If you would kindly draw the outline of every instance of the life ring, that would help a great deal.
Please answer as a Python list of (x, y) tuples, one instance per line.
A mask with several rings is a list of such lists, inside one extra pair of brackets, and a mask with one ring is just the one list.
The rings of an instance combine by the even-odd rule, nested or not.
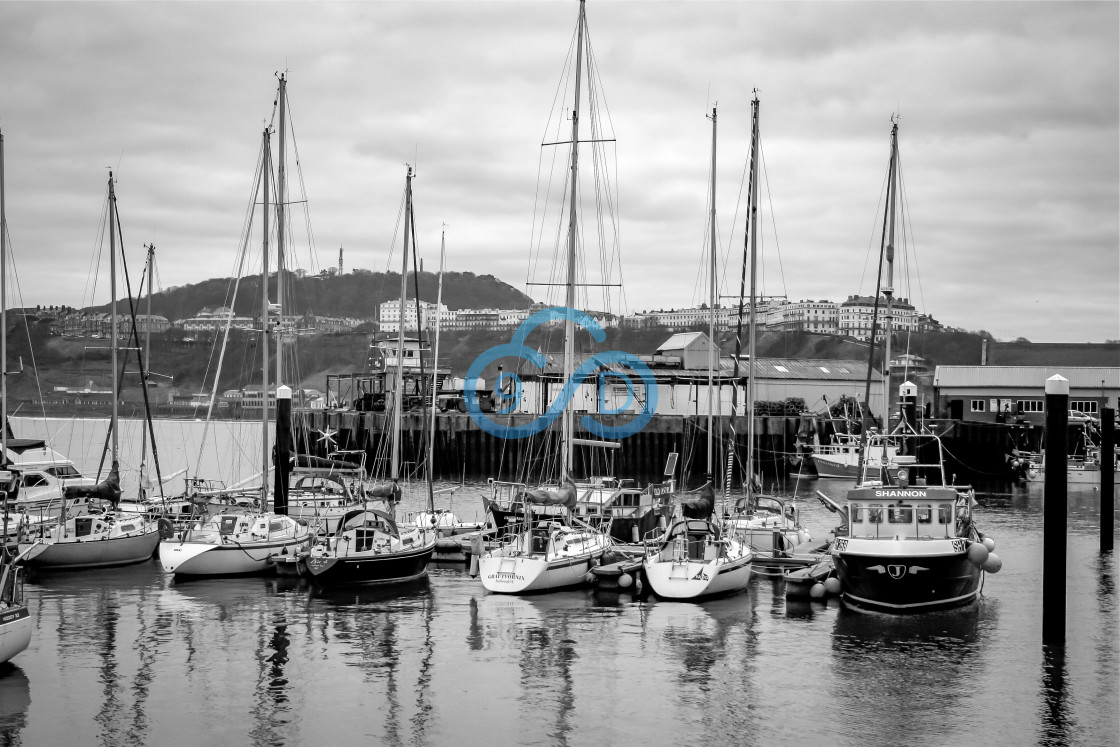
[(162, 517), (158, 519), (157, 523), (161, 539), (169, 539), (173, 538), (175, 532), (173, 523), (169, 519)]

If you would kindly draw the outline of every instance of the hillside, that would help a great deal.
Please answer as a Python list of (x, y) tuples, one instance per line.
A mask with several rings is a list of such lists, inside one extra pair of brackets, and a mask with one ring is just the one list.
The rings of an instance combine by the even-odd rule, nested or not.
[[(8, 384), (14, 398), (31, 398), (37, 390), (49, 391), (53, 386), (110, 388), (109, 353), (104, 340), (67, 339), (48, 334), (48, 324), (38, 323), (26, 328), (15, 324), (9, 334), (9, 368), (16, 369), (16, 360), (23, 360), (24, 372), (10, 377)], [(293, 361), (301, 387), (324, 389), (327, 374), (365, 373), (370, 334), (354, 332), (301, 336), (286, 347), (288, 361)], [(154, 381), (190, 393), (211, 386), (217, 363), (217, 351), (209, 338), (193, 340), (178, 332), (152, 336), (151, 367)], [(835, 336), (792, 332), (760, 331), (757, 341), (758, 357), (841, 359), (863, 360), (868, 352), (866, 344)], [(977, 364), (980, 358), (981, 336), (969, 333), (943, 333), (911, 337), (908, 350), (927, 359), (932, 364)], [(445, 332), (441, 337), (440, 358), (451, 366), (454, 376), (462, 376), (481, 351), (510, 341), (512, 329)], [(243, 331), (233, 331), (224, 362), (220, 389), (248, 387), (259, 382), (260, 359), (255, 336)], [(597, 350), (617, 349), (641, 355), (654, 352), (673, 332), (658, 327), (641, 329), (608, 329), (606, 340)], [(562, 348), (559, 330), (538, 330), (529, 343), (546, 352), (558, 353)], [(136, 352), (121, 352), (130, 372), (124, 376), (125, 387), (138, 396)], [(734, 338), (730, 335), (721, 341), (725, 354), (734, 352)], [(895, 340), (895, 353), (906, 352), (906, 339)], [(586, 335), (577, 346), (581, 351), (590, 349)]]
[[(288, 299), (284, 313), (291, 316), (308, 314), (318, 316), (376, 319), (380, 303), (399, 298), (400, 274), (357, 269), (347, 274), (298, 277), (285, 271), (285, 291)], [(236, 302), (232, 302), (232, 278), (218, 278), (165, 290), (151, 296), (152, 313), (173, 321), (193, 316), (203, 309), (230, 306), (239, 314), (251, 316), (259, 313), (261, 302), (259, 277), (241, 279), (237, 292)], [(528, 308), (533, 300), (520, 291), (491, 275), (479, 275), (469, 272), (445, 272), (442, 301), (451, 311), (466, 308)], [(418, 283), (421, 300), (434, 302), (437, 294), (438, 274), (420, 271), (418, 279), (410, 273), (408, 297), (414, 298), (414, 283)], [(269, 299), (276, 300), (276, 275), (269, 279)], [(107, 305), (89, 308), (90, 311), (108, 312)], [(127, 297), (118, 303), (120, 308), (127, 309)]]

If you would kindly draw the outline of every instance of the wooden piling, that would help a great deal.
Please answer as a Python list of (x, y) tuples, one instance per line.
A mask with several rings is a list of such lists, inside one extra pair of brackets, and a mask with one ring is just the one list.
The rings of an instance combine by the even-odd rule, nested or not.
[(1067, 438), (1069, 382), (1058, 374), (1045, 381), (1046, 419), (1044, 470), (1044, 519), (1042, 613), (1043, 621), (1043, 641), (1049, 643), (1065, 641), (1066, 591), (1067, 509)]
[(1101, 478), (1100, 483), (1101, 495), (1100, 510), (1101, 518), (1100, 553), (1111, 553), (1114, 548), (1115, 481), (1115, 448), (1116, 444), (1115, 431), (1116, 423), (1115, 419), (1116, 411), (1112, 408), (1103, 408), (1101, 412)]

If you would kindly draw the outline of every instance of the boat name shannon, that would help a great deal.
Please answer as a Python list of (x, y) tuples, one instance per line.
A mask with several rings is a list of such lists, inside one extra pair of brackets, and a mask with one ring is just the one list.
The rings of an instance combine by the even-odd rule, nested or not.
[(915, 498), (923, 498), (927, 496), (926, 490), (898, 490), (894, 489), (886, 490), (877, 490), (873, 493), (877, 497), (892, 497)]

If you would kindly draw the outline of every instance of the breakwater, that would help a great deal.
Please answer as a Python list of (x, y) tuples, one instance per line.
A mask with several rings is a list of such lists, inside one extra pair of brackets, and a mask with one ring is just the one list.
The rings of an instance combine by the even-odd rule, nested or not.
[[(436, 415), (433, 465), (436, 479), (522, 479), (545, 474), (558, 453), (561, 424), (557, 421), (535, 436), (521, 439), (503, 439), (485, 432), (465, 413), (449, 412)], [(661, 479), (668, 456), (675, 452), (679, 458), (678, 474), (700, 474), (707, 459), (707, 416), (655, 415), (641, 432), (618, 441), (618, 448), (576, 447), (573, 466), (577, 476), (603, 474), (604, 463), (612, 475), (645, 481)], [(386, 413), (331, 410), (298, 410), (294, 413), (297, 449), (322, 456), (335, 449), (364, 450), (370, 468), (379, 473), (389, 453), (391, 419)], [(950, 468), (964, 480), (1008, 474), (1006, 455), (1021, 434), (1012, 426), (990, 426), (932, 419), (925, 424), (943, 435), (952, 461)], [(756, 467), (763, 476), (786, 475), (801, 443), (828, 444), (839, 421), (812, 415), (754, 417), (754, 442)], [(401, 464), (419, 465), (425, 457), (430, 421), (427, 413), (419, 411), (402, 415)], [(714, 419), (716, 454), (725, 455), (731, 442), (740, 461), (748, 446), (748, 418), (723, 416)], [(524, 426), (535, 420), (530, 414), (501, 416), (503, 425)], [(623, 425), (623, 416), (595, 416), (604, 425)], [(596, 439), (580, 427), (576, 417), (576, 438)], [(740, 482), (742, 471), (739, 464), (733, 468), (733, 485)]]

